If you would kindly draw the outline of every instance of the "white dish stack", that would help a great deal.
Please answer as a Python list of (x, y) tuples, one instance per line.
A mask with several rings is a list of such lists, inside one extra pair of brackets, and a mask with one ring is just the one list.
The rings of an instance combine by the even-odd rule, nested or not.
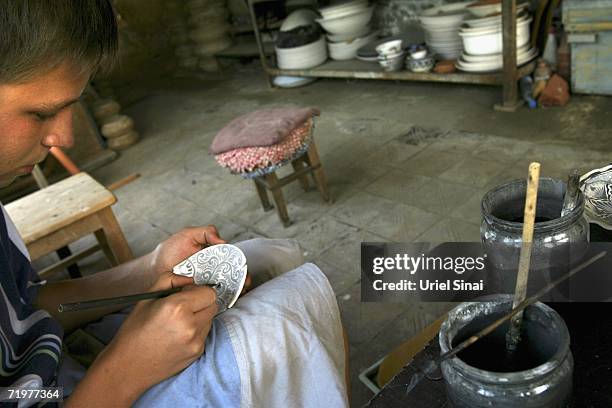
[(347, 60), (356, 58), (358, 49), (376, 39), (376, 34), (372, 29), (370, 23), (374, 10), (374, 6), (369, 6), (367, 0), (355, 0), (351, 1), (332, 5), (319, 9), (322, 18), (316, 20), (327, 32), (328, 45), (331, 58), (335, 60)]
[[(458, 69), (468, 72), (483, 72), (499, 70), (503, 67), (503, 43), (501, 14), (483, 17), (467, 19), (459, 33), (463, 42), (464, 51), (456, 65)], [(518, 6), (519, 12), (517, 18), (517, 65), (525, 64), (537, 56), (537, 49), (530, 46), (530, 23), (533, 19), (526, 10), (526, 5)], [(483, 13), (473, 13), (478, 16)]]
[(232, 41), (229, 36), (230, 26), (228, 22), (229, 14), (224, 0), (189, 0), (186, 5), (190, 15), (188, 19), (188, 23), (191, 29), (189, 33), (189, 38), (194, 42), (194, 53), (199, 59), (198, 66), (202, 71), (209, 72), (217, 71), (219, 68), (215, 57), (213, 56), (218, 52), (224, 50), (232, 45)]
[(462, 2), (458, 3), (452, 3), (427, 9), (419, 15), (419, 20), (425, 34), (426, 43), (433, 52), (443, 59), (455, 59), (459, 57), (463, 50), (463, 46), (459, 31), (464, 20), (469, 14), (467, 7), (473, 2)]
[[(277, 64), (280, 69), (309, 69), (318, 66), (327, 60), (327, 49), (325, 39), (321, 34), (316, 40), (304, 45), (295, 46), (288, 48), (281, 48), (277, 45), (275, 49), (277, 60)], [(295, 11), (288, 16), (283, 23), (280, 29), (281, 32), (288, 32), (299, 27), (313, 26), (317, 25), (314, 20), (317, 16), (315, 12), (305, 9), (301, 9)]]

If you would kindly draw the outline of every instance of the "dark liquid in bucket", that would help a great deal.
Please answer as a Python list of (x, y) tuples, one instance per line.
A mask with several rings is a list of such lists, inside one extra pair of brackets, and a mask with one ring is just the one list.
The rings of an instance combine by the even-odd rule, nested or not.
[[(528, 370), (536, 367), (551, 359), (556, 351), (556, 339), (550, 339), (550, 333), (540, 323), (527, 320), (523, 320), (521, 340), (517, 349), (512, 352), (507, 352), (505, 336), (509, 327), (509, 323), (503, 324), (492, 333), (484, 337), (457, 355), (457, 357), (467, 364), (479, 369), (496, 372), (514, 372)], [(471, 323), (459, 331), (453, 342), (453, 347), (494, 321), (489, 317), (481, 318), (476, 322)]]
[[(536, 216), (535, 221), (535, 223), (547, 222), (552, 220), (553, 218), (544, 217), (540, 217)], [(509, 220), (510, 221), (512, 222), (523, 223), (524, 218), (525, 217), (521, 216), (520, 217)]]

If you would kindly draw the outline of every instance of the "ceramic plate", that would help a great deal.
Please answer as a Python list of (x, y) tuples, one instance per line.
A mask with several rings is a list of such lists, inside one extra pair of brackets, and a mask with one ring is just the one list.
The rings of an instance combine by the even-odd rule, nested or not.
[(192, 277), (196, 285), (213, 285), (217, 295), (218, 314), (232, 307), (238, 298), (244, 286), (247, 274), (246, 258), (244, 254), (238, 247), (228, 244), (221, 244), (204, 248), (177, 265), (172, 269), (175, 274)]
[(608, 230), (612, 230), (612, 164), (608, 166), (590, 171), (580, 178), (580, 187), (585, 199), (585, 213), (589, 222), (594, 223)]
[(276, 86), (283, 88), (293, 88), (303, 86), (314, 82), (318, 78), (312, 77), (305, 77), (283, 76), (276, 76), (273, 81)]

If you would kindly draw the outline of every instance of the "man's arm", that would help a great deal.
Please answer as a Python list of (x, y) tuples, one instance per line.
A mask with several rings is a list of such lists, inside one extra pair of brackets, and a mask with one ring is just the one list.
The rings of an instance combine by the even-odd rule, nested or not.
[(99, 298), (111, 297), (144, 292), (149, 290), (157, 278), (152, 264), (154, 257), (153, 252), (144, 256), (105, 271), (81, 278), (49, 283), (41, 287), (34, 305), (49, 312), (55, 319), (59, 321), (67, 332), (87, 323), (98, 319), (108, 314), (121, 309), (124, 305), (97, 308), (67, 313), (58, 313), (59, 304)]
[(114, 338), (93, 363), (66, 402), (66, 407), (104, 407), (131, 406), (142, 393), (155, 384), (181, 371), (202, 355), (206, 339), (217, 311), (215, 291), (207, 286), (188, 286), (194, 284), (191, 278), (166, 273), (150, 289), (159, 290), (183, 286), (183, 290), (165, 298), (139, 302), (123, 324)]
[(70, 331), (82, 325), (100, 318), (124, 307), (125, 305), (103, 308), (97, 308), (78, 312), (60, 313), (57, 310), (59, 304), (100, 298), (120, 296), (148, 291), (161, 275), (172, 270), (172, 267), (206, 246), (225, 243), (219, 236), (215, 226), (192, 227), (183, 229), (160, 244), (149, 254), (106, 271), (98, 273), (82, 278), (50, 283), (42, 287), (35, 302), (35, 306), (46, 310), (56, 319), (60, 322), (66, 331)]

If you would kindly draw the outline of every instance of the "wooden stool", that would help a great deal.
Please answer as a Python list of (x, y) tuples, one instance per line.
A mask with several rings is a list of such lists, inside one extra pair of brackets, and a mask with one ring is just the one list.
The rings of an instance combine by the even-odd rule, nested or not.
[(72, 255), (38, 273), (42, 277), (50, 275), (101, 249), (111, 264), (115, 266), (133, 259), (131, 250), (110, 207), (118, 200), (112, 193), (86, 173), (82, 172), (4, 206), (26, 245), (32, 261), (69, 244), (90, 233), (94, 233), (97, 240), (97, 244)]
[(281, 221), (285, 227), (291, 226), (291, 221), (289, 217), (285, 200), (282, 191), (282, 187), (295, 180), (299, 180), (304, 190), (308, 191), (309, 187), (308, 174), (311, 174), (314, 182), (325, 201), (329, 203), (332, 201), (329, 192), (325, 175), (322, 167), (314, 140), (311, 140), (309, 145), (305, 151), (298, 155), (290, 161), (293, 168), (294, 172), (280, 179), (276, 175), (275, 170), (280, 166), (276, 165), (259, 171), (260, 175), (247, 178), (253, 178), (257, 191), (263, 207), (264, 211), (268, 211), (273, 208), (268, 198), (267, 190), (271, 191)]

